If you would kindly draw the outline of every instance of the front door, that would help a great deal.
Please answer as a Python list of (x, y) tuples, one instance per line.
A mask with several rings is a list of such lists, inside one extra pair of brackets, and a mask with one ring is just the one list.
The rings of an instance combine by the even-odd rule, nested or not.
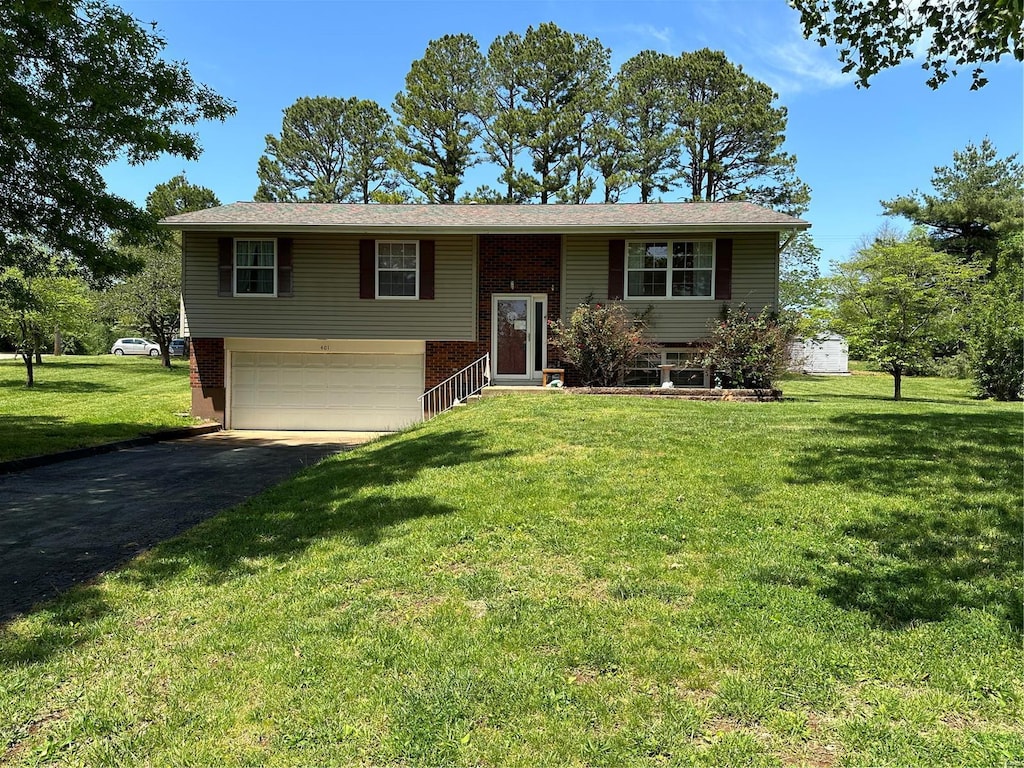
[(547, 299), (546, 295), (523, 295), (495, 294), (492, 298), (492, 342), (494, 374), (495, 379), (531, 379), (540, 377), (546, 362), (546, 333)]

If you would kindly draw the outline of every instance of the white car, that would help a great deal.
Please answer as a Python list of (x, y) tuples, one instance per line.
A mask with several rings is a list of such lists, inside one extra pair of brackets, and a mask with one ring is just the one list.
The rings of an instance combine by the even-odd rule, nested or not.
[(158, 357), (160, 354), (160, 349), (158, 345), (145, 339), (139, 338), (122, 338), (115, 341), (111, 349), (111, 353), (118, 356), (125, 355), (147, 355), (151, 357)]

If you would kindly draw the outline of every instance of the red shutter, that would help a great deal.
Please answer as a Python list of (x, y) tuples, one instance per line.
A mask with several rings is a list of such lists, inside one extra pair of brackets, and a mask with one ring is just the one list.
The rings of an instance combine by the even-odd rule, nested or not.
[(729, 238), (721, 238), (716, 240), (715, 267), (715, 300), (730, 300), (732, 296), (732, 285), (733, 240)]
[(371, 239), (361, 239), (359, 245), (359, 299), (376, 299), (375, 260), (375, 241)]
[(277, 297), (293, 297), (293, 242), (291, 238), (277, 238)]
[(608, 252), (609, 259), (608, 274), (608, 300), (621, 300), (624, 295), (625, 269), (625, 240), (610, 240)]
[(232, 237), (219, 237), (218, 242), (218, 296), (233, 296), (234, 241)]
[(420, 269), (419, 280), (419, 298), (425, 300), (433, 300), (435, 296), (434, 282), (435, 264), (435, 240), (421, 240), (419, 244)]

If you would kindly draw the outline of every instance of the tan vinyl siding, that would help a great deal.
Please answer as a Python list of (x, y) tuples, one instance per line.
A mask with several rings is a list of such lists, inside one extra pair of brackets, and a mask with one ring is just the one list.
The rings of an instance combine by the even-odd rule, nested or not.
[[(690, 239), (716, 239), (720, 237), (733, 237), (732, 298), (731, 303), (712, 299), (676, 300), (671, 299), (631, 300), (626, 303), (632, 311), (640, 313), (653, 306), (648, 318), (649, 332), (653, 340), (671, 342), (690, 341), (706, 337), (708, 320), (719, 316), (723, 303), (737, 305), (744, 302), (751, 311), (759, 311), (766, 306), (776, 306), (778, 286), (778, 233), (762, 233), (740, 234), (671, 235), (647, 234), (620, 238), (629, 240)], [(608, 236), (567, 235), (564, 240), (564, 283), (562, 317), (566, 317), (592, 293), (595, 301), (606, 301), (608, 294)]]
[[(347, 235), (319, 234), (293, 235), (293, 297), (285, 298), (247, 296), (218, 297), (218, 239), (215, 234), (185, 233), (184, 293), (189, 332), (195, 337), (474, 340), (476, 325), (474, 236), (458, 235), (432, 237), (436, 244), (435, 300), (359, 300), (359, 237)], [(241, 234), (237, 237), (270, 237)]]

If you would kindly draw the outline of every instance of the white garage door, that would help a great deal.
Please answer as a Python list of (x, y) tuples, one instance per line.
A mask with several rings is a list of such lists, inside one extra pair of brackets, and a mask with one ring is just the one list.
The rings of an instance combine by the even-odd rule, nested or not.
[(423, 356), (419, 354), (319, 354), (280, 352), (234, 352), (231, 356), (231, 427), (237, 429), (274, 429), (384, 431), (399, 429), (418, 421), (421, 416), (418, 398), (423, 388)]

